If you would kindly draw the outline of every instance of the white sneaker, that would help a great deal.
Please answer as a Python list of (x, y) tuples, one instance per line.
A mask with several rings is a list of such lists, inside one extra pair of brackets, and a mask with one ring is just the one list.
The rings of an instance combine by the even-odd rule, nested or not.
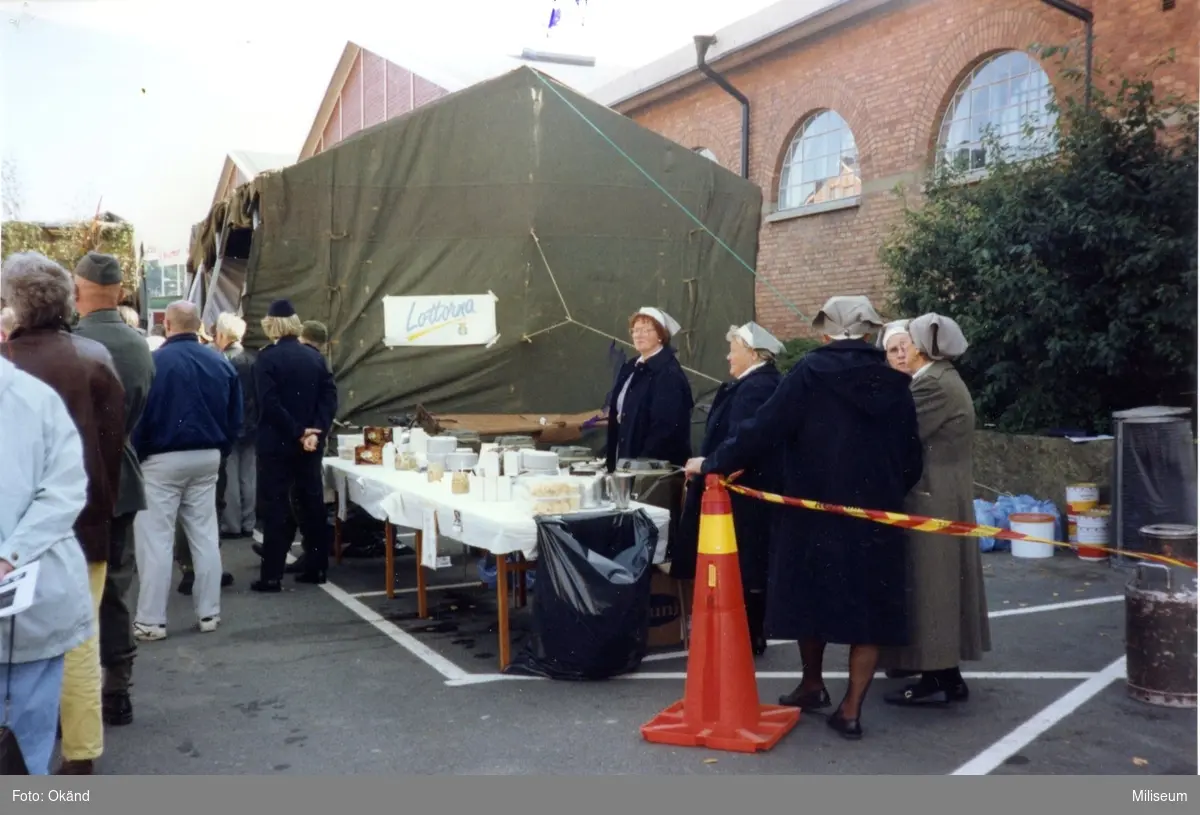
[(201, 619), (198, 624), (199, 631), (203, 633), (210, 633), (216, 631), (220, 621), (220, 616), (214, 616)]
[(167, 636), (166, 625), (154, 625), (139, 623), (135, 622), (133, 626), (135, 639), (145, 642), (164, 640)]

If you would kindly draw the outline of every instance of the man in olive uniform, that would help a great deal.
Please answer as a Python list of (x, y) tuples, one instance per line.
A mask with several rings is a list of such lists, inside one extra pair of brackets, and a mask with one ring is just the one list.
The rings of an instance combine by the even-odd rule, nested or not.
[(154, 375), (154, 364), (145, 339), (125, 322), (118, 308), (122, 295), (123, 275), (118, 261), (111, 256), (89, 251), (75, 268), (76, 309), (80, 317), (74, 333), (102, 344), (109, 351), (125, 394), (125, 439), (116, 504), (110, 536), (109, 560), (99, 613), (101, 663), (105, 670), (103, 690), (103, 719), (108, 726), (130, 725), (133, 715), (129, 692), (136, 645), (133, 635), (132, 616), (128, 607), (128, 593), (134, 574), (132, 534), (134, 516), (146, 507), (142, 475), (137, 456), (130, 443), (131, 433), (141, 417)]

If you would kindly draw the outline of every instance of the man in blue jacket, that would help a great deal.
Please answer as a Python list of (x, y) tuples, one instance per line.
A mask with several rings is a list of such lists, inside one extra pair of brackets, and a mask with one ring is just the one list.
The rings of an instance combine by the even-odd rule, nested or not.
[(313, 584), (325, 583), (331, 535), (326, 519), (322, 472), (322, 454), (337, 408), (337, 389), (332, 375), (323, 358), (298, 340), (304, 328), (291, 303), (285, 300), (273, 301), (262, 323), (264, 332), (272, 344), (260, 351), (255, 368), (259, 408), (257, 443), (259, 502), (263, 518), (263, 555), (259, 579), (250, 586), (253, 591), (272, 593), (280, 591), (287, 555), (297, 531), (290, 509), (290, 497), (293, 490), (302, 513), (304, 571), (297, 575), (297, 582)]
[(215, 631), (220, 619), (221, 564), (216, 493), (220, 464), (238, 437), (244, 416), (239, 376), (231, 364), (216, 350), (199, 343), (200, 318), (196, 305), (183, 300), (169, 305), (165, 317), (167, 340), (153, 355), (156, 373), (141, 420), (134, 431), (133, 444), (142, 463), (147, 507), (135, 518), (134, 531), (139, 593), (133, 633), (141, 642), (165, 639), (167, 604), (172, 573), (175, 521), (178, 516), (186, 534), (192, 556), (194, 576), (193, 600), (201, 632)]

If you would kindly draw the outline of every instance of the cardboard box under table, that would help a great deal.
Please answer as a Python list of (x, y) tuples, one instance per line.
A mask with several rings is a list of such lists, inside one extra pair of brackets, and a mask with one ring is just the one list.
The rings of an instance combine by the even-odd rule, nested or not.
[[(389, 600), (395, 596), (395, 527), (412, 530), (415, 534), (418, 617), (428, 618), (428, 589), (424, 565), (434, 553), (425, 551), (426, 529), (437, 536), (496, 555), (497, 567), (498, 654), (501, 671), (511, 662), (509, 572), (523, 573), (535, 564), (537, 547), (537, 526), (526, 503), (519, 501), (483, 502), (477, 494), (456, 495), (451, 492), (448, 476), (439, 483), (429, 483), (425, 473), (390, 470), (378, 465), (358, 465), (339, 458), (325, 458), (326, 474), (337, 494), (338, 510), (335, 516), (335, 559), (340, 552), (340, 524), (349, 501), (386, 525), (385, 588)], [(659, 531), (654, 561), (659, 564), (665, 559), (670, 515), (667, 510), (634, 502), (630, 508), (645, 511)], [(515, 588), (519, 605), (525, 605), (525, 581), (517, 578)], [(515, 553), (521, 557), (518, 563), (509, 563), (506, 556)]]

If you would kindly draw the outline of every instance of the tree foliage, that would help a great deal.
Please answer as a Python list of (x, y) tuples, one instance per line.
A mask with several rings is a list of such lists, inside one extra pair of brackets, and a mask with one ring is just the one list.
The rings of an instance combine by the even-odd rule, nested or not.
[(1093, 88), (1091, 107), (1086, 109), (1075, 92), (1056, 108), (1055, 149), (1037, 157), (1017, 156), (997, 139), (986, 139), (987, 173), (982, 179), (966, 178), (960, 169), (942, 164), (932, 174), (920, 206), (907, 207), (902, 221), (880, 252), (891, 274), (895, 312), (913, 317), (934, 311), (957, 319), (972, 346), (957, 364), (975, 397), (979, 418), (1004, 430), (1032, 432), (1063, 427), (1108, 432), (1113, 410), (1156, 404), (1193, 406), (1196, 379), (1197, 177), (1197, 123), (1195, 102), (1157, 96), (1151, 75)]

